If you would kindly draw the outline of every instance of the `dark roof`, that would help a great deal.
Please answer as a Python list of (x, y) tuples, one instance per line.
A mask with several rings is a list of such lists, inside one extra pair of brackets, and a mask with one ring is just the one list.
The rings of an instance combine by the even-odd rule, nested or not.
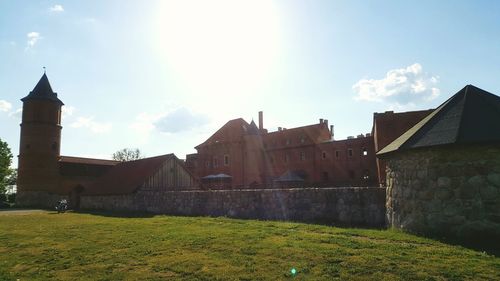
[(103, 159), (99, 159), (87, 158), (68, 156), (60, 156), (59, 161), (59, 162), (64, 163), (88, 164), (93, 165), (102, 165), (113, 166), (121, 162), (119, 161)]
[(374, 138), (375, 147), (375, 151), (378, 152), (416, 124), (428, 115), (434, 111), (434, 109), (429, 109), (427, 110), (400, 112), (387, 111), (383, 113), (374, 113), (373, 118), (372, 134)]
[(25, 97), (20, 100), (24, 102), (30, 100), (48, 100), (56, 102), (60, 104), (60, 105), (64, 105), (62, 101), (58, 99), (57, 94), (52, 89), (48, 79), (45, 73), (43, 75), (32, 91)]
[(253, 119), (249, 125), (247, 132), (248, 135), (259, 135), (259, 130), (254, 121)]
[(440, 145), (496, 142), (500, 142), (500, 97), (471, 85), (467, 85), (462, 89), (442, 104), (435, 110), (398, 138), (381, 150), (377, 155), (381, 155), (399, 150)]
[(120, 163), (111, 168), (108, 172), (98, 179), (96, 182), (85, 188), (84, 194), (91, 195), (102, 195), (125, 194), (129, 194), (134, 192), (150, 177), (159, 169), (164, 162), (173, 157), (178, 161), (177, 157), (173, 154), (169, 154)]
[(304, 179), (295, 173), (290, 171), (287, 171), (278, 178), (273, 181), (277, 182), (303, 182), (304, 180)]

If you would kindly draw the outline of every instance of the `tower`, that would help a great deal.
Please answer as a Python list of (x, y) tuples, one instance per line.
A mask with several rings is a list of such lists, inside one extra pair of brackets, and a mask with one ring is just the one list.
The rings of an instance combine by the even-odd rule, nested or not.
[(60, 154), (61, 130), (61, 113), (62, 101), (58, 99), (57, 94), (53, 92), (45, 72), (34, 89), (25, 97), (20, 100), (23, 102), (22, 121), (20, 125), (21, 129), (18, 165), (18, 193), (21, 197), (26, 198), (26, 193), (33, 192), (42, 192), (57, 193), (59, 188), (59, 174), (58, 161)]

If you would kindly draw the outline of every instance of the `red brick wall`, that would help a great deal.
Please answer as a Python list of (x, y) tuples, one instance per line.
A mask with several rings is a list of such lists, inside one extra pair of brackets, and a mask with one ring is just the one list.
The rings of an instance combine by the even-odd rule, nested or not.
[[(397, 113), (390, 111), (383, 113), (374, 113), (373, 121), (374, 119), (373, 127), (374, 143), (375, 151), (378, 152), (397, 138), (433, 111), (433, 108), (428, 110)], [(380, 185), (385, 186), (386, 172), (385, 174), (386, 161), (377, 158), (377, 171)]]

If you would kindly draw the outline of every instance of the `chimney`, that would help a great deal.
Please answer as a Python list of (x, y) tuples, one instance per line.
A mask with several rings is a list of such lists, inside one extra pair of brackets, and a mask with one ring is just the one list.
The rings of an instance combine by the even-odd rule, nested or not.
[(259, 116), (259, 130), (263, 130), (264, 129), (263, 126), (263, 111), (260, 111), (258, 112)]
[(326, 119), (324, 119), (323, 123), (326, 124), (327, 129), (328, 127), (328, 120)]
[(319, 120), (319, 124), (322, 124), (323, 123), (323, 119), (321, 117)]
[(282, 127), (278, 127), (278, 131), (282, 131)]
[(334, 137), (334, 125), (330, 125), (330, 129), (332, 140)]

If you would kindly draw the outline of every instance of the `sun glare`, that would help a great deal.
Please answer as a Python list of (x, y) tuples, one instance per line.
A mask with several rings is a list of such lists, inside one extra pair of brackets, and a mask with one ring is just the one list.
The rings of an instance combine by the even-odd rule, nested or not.
[(163, 1), (158, 10), (158, 18), (156, 25), (158, 44), (162, 56), (166, 61), (170, 69), (174, 71), (195, 94), (208, 94), (220, 98), (236, 97), (240, 94), (252, 93), (269, 73), (276, 59), (279, 47), (278, 17), (271, 1), (239, 1), (220, 0), (216, 1)]

